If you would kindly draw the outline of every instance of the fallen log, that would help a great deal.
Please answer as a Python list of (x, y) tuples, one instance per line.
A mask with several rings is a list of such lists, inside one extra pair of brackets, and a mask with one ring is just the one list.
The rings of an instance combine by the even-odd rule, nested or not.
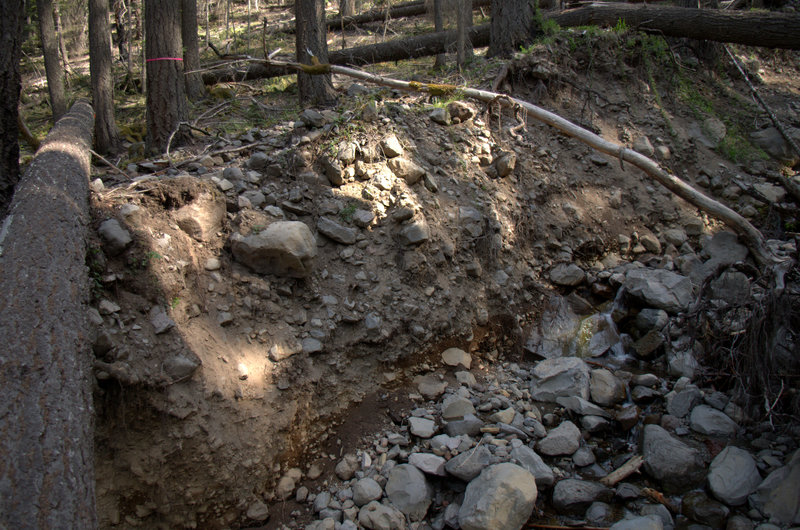
[[(777, 48), (800, 49), (800, 14), (761, 12), (733, 13), (714, 10), (703, 10), (673, 7), (638, 6), (627, 4), (610, 3), (606, 4), (596, 4), (555, 14), (545, 14), (543, 18), (555, 20), (560, 26), (615, 25), (622, 18), (629, 26), (645, 31), (656, 31), (668, 36), (683, 37)], [(456, 38), (455, 30), (392, 40), (377, 44), (354, 47), (329, 53), (329, 63), (335, 65), (351, 65), (358, 66), (430, 56), (443, 53)], [(245, 69), (203, 73), (203, 79), (206, 84), (257, 79), (288, 75), (295, 71), (273, 64), (267, 64), (254, 61)], [(469, 38), (475, 48), (488, 46), (490, 35), (489, 23), (469, 28)]]
[[(430, 33), (406, 39), (396, 39), (377, 44), (360, 46), (329, 52), (329, 63), (336, 65), (365, 65), (383, 62), (404, 60), (435, 55), (446, 52), (447, 46), (456, 40), (456, 29), (444, 32)], [(292, 74), (297, 71), (284, 65), (287, 63), (268, 62), (260, 60), (251, 60), (244, 69), (236, 70), (227, 69), (221, 72), (203, 72), (204, 83), (209, 85), (224, 82), (251, 80)], [(489, 24), (470, 27), (469, 38), (475, 48), (489, 45)]]
[(92, 377), (86, 317), (89, 287), (86, 265), (90, 153), (94, 120), (89, 102), (79, 102), (53, 127), (22, 177), (0, 231), (0, 342), (3, 346), (0, 355), (0, 455), (0, 528), (93, 528), (97, 526), (94, 491)]
[[(326, 21), (326, 25), (329, 30), (339, 30), (344, 27), (349, 27), (356, 26), (373, 22), (383, 22), (387, 17), (386, 9), (374, 9), (367, 12), (352, 16), (343, 17), (339, 16), (328, 18)], [(424, 0), (416, 0), (414, 1), (390, 6), (388, 16), (391, 19), (419, 16), (426, 14), (427, 10)], [(295, 20), (290, 20), (275, 27), (267, 28), (270, 32), (293, 33), (295, 30)], [(473, 10), (491, 5), (491, 0), (473, 0)]]
[(669, 36), (773, 48), (800, 49), (800, 14), (755, 11), (737, 12), (664, 6), (638, 5), (615, 3), (596, 2), (587, 6), (561, 12), (549, 17), (563, 27), (594, 25), (603, 26), (613, 26), (621, 20), (630, 27), (643, 31), (652, 31)]

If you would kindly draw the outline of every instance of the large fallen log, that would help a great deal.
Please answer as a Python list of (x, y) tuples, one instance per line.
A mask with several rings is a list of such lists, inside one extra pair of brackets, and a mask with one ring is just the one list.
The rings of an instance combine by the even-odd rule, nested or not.
[[(328, 30), (338, 30), (344, 27), (346, 28), (374, 22), (382, 22), (387, 18), (386, 9), (374, 9), (367, 12), (352, 16), (343, 17), (339, 16), (328, 18), (326, 22)], [(389, 18), (394, 19), (408, 17), (420, 16), (427, 13), (427, 9), (424, 0), (417, 0), (397, 5), (389, 7)], [(274, 27), (268, 27), (267, 30), (271, 32), (276, 32), (291, 33), (295, 31), (295, 21), (291, 20)], [(473, 0), (473, 10), (491, 5), (491, 0)]]
[(563, 27), (584, 26), (588, 25), (613, 26), (621, 20), (630, 27), (644, 31), (652, 31), (669, 36), (774, 48), (800, 49), (800, 14), (756, 11), (736, 12), (718, 10), (615, 3), (596, 2), (587, 6), (562, 12), (549, 17)]
[[(629, 26), (648, 31), (657, 31), (665, 35), (777, 48), (800, 49), (800, 14), (761, 12), (733, 13), (718, 11), (668, 7), (639, 6), (626, 4), (596, 4), (556, 14), (545, 14), (545, 19), (552, 19), (564, 27), (596, 24), (614, 25), (622, 18)], [(329, 64), (359, 66), (435, 55), (445, 52), (447, 47), (456, 40), (456, 31), (439, 32), (329, 52)], [(294, 70), (274, 64), (252, 62), (246, 68), (203, 73), (203, 79), (206, 84), (257, 79), (293, 74)], [(474, 47), (484, 47), (489, 45), (490, 31), (489, 23), (470, 28), (469, 37)]]
[[(367, 45), (329, 52), (329, 63), (337, 65), (354, 65), (358, 66), (383, 62), (404, 60), (435, 55), (446, 52), (447, 47), (456, 40), (456, 30), (432, 33), (405, 39), (396, 39), (373, 45)], [(203, 79), (205, 84), (251, 80), (292, 74), (297, 71), (282, 64), (260, 61), (250, 61), (244, 68), (220, 71), (204, 72)], [(489, 45), (489, 24), (470, 27), (469, 37), (474, 47), (484, 47)]]
[(78, 102), (61, 118), (44, 141), (18, 185), (7, 216), (0, 229), (0, 377), (0, 528), (93, 528), (97, 526), (94, 491), (92, 377), (87, 327), (88, 274), (86, 269), (90, 152), (94, 119), (92, 108), (87, 102)]

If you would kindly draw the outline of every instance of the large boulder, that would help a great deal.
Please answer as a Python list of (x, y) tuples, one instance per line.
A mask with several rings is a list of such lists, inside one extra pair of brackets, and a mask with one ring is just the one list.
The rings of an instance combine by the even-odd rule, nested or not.
[(476, 478), (469, 483), (465, 492), (464, 500), (459, 511), (459, 524), (463, 530), (495, 530), (500, 529), (519, 530), (529, 518), (533, 510), (537, 496), (537, 489), (533, 475), (521, 467), (510, 463), (500, 463), (488, 467)]
[(532, 371), (533, 381), (531, 385), (531, 398), (537, 401), (554, 402), (559, 396), (578, 396), (584, 399), (589, 399), (590, 370), (588, 366), (582, 359), (575, 357), (562, 357), (549, 359), (539, 362)]
[(550, 456), (567, 455), (573, 454), (580, 446), (581, 433), (579, 428), (570, 421), (565, 421), (556, 428), (550, 431), (547, 436), (538, 442), (537, 448), (540, 453)]
[(299, 278), (307, 277), (311, 274), (317, 251), (316, 241), (310, 229), (304, 223), (295, 221), (280, 221), (271, 224), (264, 230), (248, 236), (235, 233), (230, 237), (232, 255), (235, 259), (258, 273), (269, 274)]
[(758, 487), (755, 493), (750, 496), (749, 500), (751, 504), (772, 521), (784, 525), (796, 525), (800, 524), (800, 486), (800, 450), (797, 450), (786, 465), (770, 473)]
[(514, 460), (521, 466), (529, 471), (535, 478), (537, 488), (542, 489), (552, 486), (555, 480), (554, 474), (552, 470), (534, 450), (525, 445), (521, 445), (513, 449), (510, 456)]
[(395, 467), (390, 471), (385, 488), (386, 495), (390, 502), (413, 521), (418, 521), (424, 518), (431, 503), (433, 492), (424, 475), (421, 471), (411, 464), (402, 464)]
[(758, 486), (762, 481), (755, 461), (748, 451), (732, 446), (728, 446), (716, 456), (710, 465), (707, 480), (710, 492), (718, 499), (730, 506), (736, 506), (744, 504), (748, 497)]
[(702, 434), (713, 436), (726, 437), (734, 435), (738, 428), (737, 424), (729, 417), (725, 413), (707, 405), (698, 405), (692, 411), (690, 417), (690, 423), (691, 429)]
[(479, 475), (491, 462), (492, 455), (488, 448), (484, 445), (479, 445), (450, 459), (445, 465), (445, 470), (452, 475), (464, 481), (470, 481)]
[(662, 482), (665, 488), (672, 491), (683, 489), (701, 482), (704, 476), (703, 469), (703, 463), (699, 452), (672, 436), (664, 428), (651, 424), (644, 427), (643, 448), (644, 468), (649, 475)]
[(689, 278), (664, 269), (632, 269), (627, 273), (624, 285), (628, 293), (649, 306), (665, 310), (670, 313), (678, 313), (687, 309), (694, 299), (692, 282)]
[(553, 491), (553, 505), (559, 513), (577, 515), (582, 515), (591, 504), (597, 501), (610, 502), (614, 495), (615, 491), (599, 483), (575, 479), (566, 479), (558, 482)]
[(401, 512), (393, 507), (382, 504), (377, 501), (372, 501), (361, 508), (358, 514), (358, 523), (365, 528), (373, 530), (404, 530), (407, 528), (405, 518)]

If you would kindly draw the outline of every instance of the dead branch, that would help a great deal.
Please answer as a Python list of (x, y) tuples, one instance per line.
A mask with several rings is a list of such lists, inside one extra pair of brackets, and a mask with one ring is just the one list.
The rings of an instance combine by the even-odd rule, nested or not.
[(639, 470), (643, 464), (643, 457), (640, 455), (635, 455), (619, 468), (613, 471), (599, 481), (609, 487), (613, 487), (618, 483)]

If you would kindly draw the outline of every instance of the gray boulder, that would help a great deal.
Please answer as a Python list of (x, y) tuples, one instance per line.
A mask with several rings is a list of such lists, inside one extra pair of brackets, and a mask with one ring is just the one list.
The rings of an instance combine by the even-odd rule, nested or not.
[(596, 501), (608, 502), (612, 500), (614, 494), (613, 490), (599, 483), (575, 479), (566, 479), (558, 482), (555, 486), (552, 499), (553, 505), (558, 512), (563, 514), (582, 515), (591, 504)]
[(534, 450), (525, 445), (521, 445), (513, 449), (510, 456), (514, 460), (521, 466), (530, 472), (535, 478), (537, 488), (542, 489), (548, 488), (553, 485), (555, 480), (553, 471)]
[(590, 388), (591, 400), (599, 405), (608, 407), (626, 400), (626, 385), (609, 370), (602, 368), (591, 371)]
[(699, 483), (704, 477), (702, 460), (699, 452), (669, 434), (666, 430), (659, 426), (650, 424), (645, 426), (644, 430), (643, 445), (644, 468), (647, 473), (664, 484), (665, 488), (674, 491)]
[(380, 485), (373, 478), (364, 478), (359, 480), (352, 486), (353, 498), (353, 502), (360, 507), (370, 502), (378, 500), (382, 497), (383, 491)]
[(320, 217), (317, 222), (317, 230), (324, 235), (339, 243), (347, 245), (351, 245), (356, 242), (357, 230), (352, 228), (346, 227), (335, 221), (326, 217)]
[(758, 486), (762, 481), (755, 461), (748, 451), (732, 446), (728, 446), (716, 456), (710, 465), (707, 480), (710, 492), (719, 500), (730, 506), (736, 506), (744, 504), (748, 497)]
[(464, 481), (470, 481), (479, 475), (491, 462), (491, 454), (488, 448), (484, 444), (459, 454), (448, 461), (445, 465), (445, 470), (452, 475)]
[(270, 274), (300, 278), (310, 275), (317, 252), (316, 242), (309, 228), (304, 223), (295, 221), (281, 221), (270, 224), (265, 230), (245, 237), (236, 232), (230, 237), (233, 258), (259, 273)]
[(627, 273), (624, 285), (628, 293), (650, 306), (662, 309), (670, 313), (678, 313), (687, 309), (694, 300), (692, 283), (689, 278), (664, 269), (632, 269)]
[(421, 438), (429, 438), (433, 436), (437, 430), (436, 423), (432, 420), (426, 418), (410, 417), (408, 420), (409, 430), (412, 434)]
[(417, 184), (425, 174), (425, 170), (414, 161), (401, 157), (400, 157), (390, 159), (387, 163), (388, 166), (397, 177), (402, 179), (409, 185)]
[(800, 524), (800, 486), (800, 450), (796, 450), (787, 464), (777, 469), (768, 475), (749, 499), (750, 504), (775, 523), (786, 525), (796, 525)]
[(570, 264), (562, 263), (555, 266), (550, 272), (550, 279), (554, 284), (564, 286), (576, 286), (583, 282), (585, 278), (585, 273), (580, 267), (575, 264)]
[(98, 232), (104, 242), (104, 249), (110, 255), (115, 255), (120, 253), (126, 249), (132, 242), (132, 238), (129, 231), (122, 227), (116, 219), (107, 219), (99, 225)]
[(556, 428), (550, 431), (547, 436), (538, 442), (537, 448), (540, 453), (550, 456), (565, 455), (570, 455), (576, 451), (580, 446), (581, 433), (579, 428), (570, 421), (565, 421)]
[(563, 357), (559, 358), (547, 359), (538, 363), (532, 371), (533, 381), (531, 385), (531, 396), (533, 400), (553, 402), (560, 396), (578, 396), (584, 399), (589, 399), (589, 391), (590, 371), (588, 366), (582, 359), (575, 357)]
[(738, 428), (737, 424), (729, 417), (725, 413), (707, 405), (698, 405), (692, 411), (690, 418), (690, 423), (691, 429), (697, 432), (711, 436), (730, 436), (735, 434)]
[(360, 508), (358, 515), (358, 521), (361, 526), (373, 530), (404, 530), (407, 528), (404, 515), (398, 510), (391, 506), (384, 505), (375, 500)]
[(708, 525), (714, 528), (722, 528), (729, 514), (730, 510), (723, 504), (710, 498), (703, 491), (693, 491), (684, 495), (681, 504), (681, 513), (691, 519), (700, 523)]
[(407, 464), (400, 464), (392, 469), (389, 474), (385, 489), (386, 495), (390, 502), (413, 521), (423, 520), (432, 501), (433, 492), (423, 473), (413, 465)]
[(533, 510), (537, 496), (537, 490), (534, 478), (528, 471), (519, 466), (509, 463), (502, 463), (488, 467), (476, 478), (469, 483), (465, 492), (464, 500), (459, 511), (459, 524), (463, 530), (495, 530), (500, 529), (519, 530), (529, 518)]

